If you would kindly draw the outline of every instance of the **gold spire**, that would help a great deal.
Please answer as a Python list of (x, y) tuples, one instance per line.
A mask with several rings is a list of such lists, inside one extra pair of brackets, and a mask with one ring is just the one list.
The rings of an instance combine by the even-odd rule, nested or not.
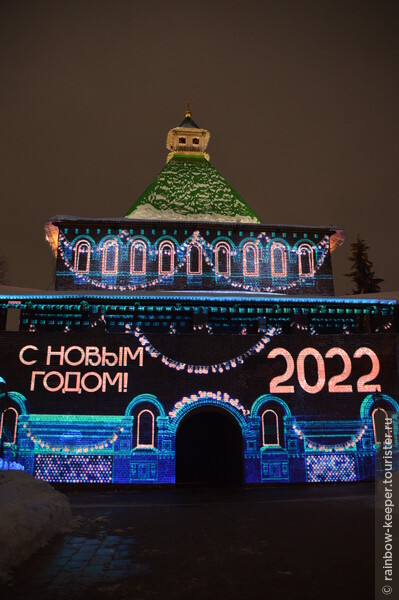
[(185, 113), (185, 117), (187, 118), (191, 118), (191, 111), (190, 106), (190, 102), (188, 99), (187, 103), (187, 107)]

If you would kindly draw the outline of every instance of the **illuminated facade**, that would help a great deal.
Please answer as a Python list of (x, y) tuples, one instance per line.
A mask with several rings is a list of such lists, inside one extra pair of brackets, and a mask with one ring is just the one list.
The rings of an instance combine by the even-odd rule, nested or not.
[[(211, 164), (206, 151), (210, 133), (196, 126), (188, 110), (182, 124), (167, 134), (168, 163), (123, 219), (52, 218), (45, 231), (56, 258), (56, 292), (4, 292), (0, 297), (2, 403), (1, 424), (3, 454), (15, 458), (39, 479), (74, 483), (124, 483), (128, 484), (317, 482), (356, 481), (373, 478), (386, 416), (393, 419), (393, 435), (397, 446), (399, 408), (397, 358), (398, 309), (395, 300), (334, 298), (331, 254), (343, 241), (343, 232), (336, 228), (261, 224), (257, 216)], [(7, 331), (7, 315), (19, 310), (19, 332)]]

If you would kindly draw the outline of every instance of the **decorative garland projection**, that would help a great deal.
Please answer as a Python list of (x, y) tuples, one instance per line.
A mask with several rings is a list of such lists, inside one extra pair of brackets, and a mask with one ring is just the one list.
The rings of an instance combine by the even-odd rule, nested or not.
[(350, 449), (355, 447), (357, 443), (361, 440), (365, 433), (368, 428), (365, 424), (356, 434), (354, 440), (348, 441), (342, 444), (329, 445), (325, 444), (321, 444), (314, 442), (308, 440), (305, 436), (302, 430), (298, 428), (295, 423), (292, 427), (295, 432), (300, 439), (304, 441), (305, 446), (307, 449), (320, 451), (328, 453), (331, 452), (338, 452)]
[(174, 360), (166, 356), (156, 349), (142, 332), (138, 326), (133, 332), (139, 343), (148, 354), (153, 358), (161, 358), (162, 363), (169, 367), (178, 371), (184, 371), (191, 373), (202, 375), (210, 373), (222, 373), (243, 364), (248, 357), (261, 353), (274, 336), (281, 334), (282, 329), (273, 327), (269, 328), (264, 336), (248, 350), (240, 355), (226, 361), (209, 365), (194, 365)]
[(103, 450), (114, 444), (117, 440), (120, 434), (124, 431), (124, 427), (118, 427), (111, 437), (104, 441), (98, 442), (94, 444), (76, 446), (71, 444), (63, 445), (45, 442), (33, 434), (26, 423), (21, 427), (25, 429), (26, 437), (43, 449), (50, 450), (53, 452), (63, 452), (67, 453), (74, 452), (78, 454), (92, 452), (96, 450)]
[(392, 322), (389, 322), (380, 327), (375, 328), (374, 332), (377, 333), (381, 333), (387, 331), (392, 328)]
[[(162, 274), (148, 282), (140, 284), (119, 285), (102, 283), (97, 281), (85, 273), (79, 273), (75, 271), (74, 265), (66, 255), (66, 250), (73, 256), (74, 248), (60, 230), (59, 235), (59, 253), (67, 269), (76, 277), (85, 283), (101, 289), (107, 289), (119, 291), (135, 291), (149, 289), (174, 277), (187, 263), (187, 248), (195, 246), (207, 251), (202, 253), (206, 263), (212, 270), (215, 276), (228, 282), (232, 287), (246, 291), (270, 293), (279, 293), (288, 291), (300, 285), (301, 277), (286, 285), (264, 286), (246, 284), (233, 281), (229, 275), (217, 273), (213, 260), (208, 254), (213, 257), (215, 248), (213, 244), (207, 242), (197, 230), (184, 243), (177, 247), (176, 254), (181, 256), (169, 274)], [(320, 269), (328, 253), (330, 244), (329, 237), (325, 236), (317, 245), (313, 246), (312, 250), (321, 253), (314, 267), (312, 278)], [(266, 244), (275, 241), (262, 231), (253, 241), (258, 248), (263, 240)], [(122, 231), (120, 235), (113, 238), (127, 244), (134, 241), (127, 231)], [(297, 248), (287, 248), (288, 251), (299, 257)], [(158, 250), (149, 250), (149, 256), (158, 255)], [(232, 256), (237, 256), (238, 250), (232, 252)]]
[(221, 403), (222, 404), (229, 404), (240, 411), (244, 416), (248, 416), (250, 413), (250, 411), (245, 409), (241, 404), (238, 399), (233, 399), (226, 393), (222, 393), (221, 391), (213, 392), (200, 391), (196, 394), (193, 394), (189, 396), (183, 398), (174, 405), (173, 409), (169, 413), (170, 418), (175, 418), (178, 414), (184, 407), (188, 405), (193, 404), (203, 399), (209, 398)]

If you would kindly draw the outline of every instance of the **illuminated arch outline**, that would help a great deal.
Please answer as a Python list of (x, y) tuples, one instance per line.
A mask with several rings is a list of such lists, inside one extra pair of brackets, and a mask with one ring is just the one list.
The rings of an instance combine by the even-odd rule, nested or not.
[[(119, 249), (118, 242), (114, 239), (108, 239), (103, 243), (102, 248), (102, 274), (117, 274), (118, 272)], [(108, 269), (108, 254), (111, 250), (112, 248), (114, 252), (113, 261), (113, 267)]]
[[(148, 409), (144, 409), (137, 415), (137, 425), (136, 448), (154, 448), (155, 434), (155, 417), (152, 411)], [(144, 444), (140, 443), (140, 420), (145, 412), (151, 415), (151, 444)]]
[(165, 418), (165, 412), (163, 407), (157, 397), (151, 394), (141, 394), (135, 397), (129, 404), (126, 409), (124, 416), (131, 417), (134, 409), (139, 403), (146, 402), (151, 403), (156, 406), (159, 412), (159, 417)]
[[(73, 250), (74, 254), (74, 271), (77, 273), (89, 273), (90, 269), (91, 255), (91, 246), (90, 242), (86, 239), (80, 239), (75, 245)], [(84, 268), (80, 268), (81, 256), (86, 257), (86, 263)]]
[[(315, 273), (314, 260), (314, 248), (311, 244), (307, 243), (301, 243), (297, 249), (298, 258), (299, 274), (300, 277), (314, 277)], [(306, 257), (309, 262), (309, 272), (305, 272), (303, 261)]]
[[(215, 244), (214, 250), (215, 264), (215, 275), (221, 275), (230, 276), (231, 270), (231, 250), (230, 245), (224, 241), (220, 241)], [(220, 264), (219, 252), (223, 250), (226, 254), (226, 270), (221, 272), (220, 268)]]
[[(253, 242), (246, 242), (243, 246), (243, 275), (251, 277), (259, 277), (259, 247)], [(251, 260), (249, 256), (247, 256), (251, 253), (253, 253), (253, 266), (253, 270), (248, 270), (248, 266), (252, 266), (247, 264)]]
[[(270, 409), (266, 409), (262, 414), (261, 416), (262, 432), (262, 445), (265, 447), (280, 447), (279, 424), (279, 418), (277, 414), (274, 410)], [(266, 413), (270, 413), (274, 414), (275, 418), (275, 431), (277, 442), (278, 443), (271, 444), (267, 444), (265, 441), (265, 433), (264, 418), (266, 414)]]
[(188, 403), (178, 410), (176, 417), (170, 419), (169, 430), (175, 434), (182, 420), (188, 413), (201, 407), (212, 406), (217, 407), (230, 413), (237, 421), (244, 436), (244, 432), (247, 428), (247, 420), (237, 408), (226, 402), (221, 401), (208, 396), (205, 396), (197, 400), (196, 402)]
[(270, 394), (264, 394), (257, 399), (254, 403), (251, 409), (250, 415), (252, 419), (258, 416), (258, 413), (262, 405), (272, 401), (278, 403), (284, 408), (285, 412), (285, 417), (291, 418), (292, 416), (290, 409), (286, 402), (278, 397)]
[[(147, 247), (146, 241), (139, 239), (132, 241), (130, 252), (130, 273), (133, 275), (142, 275), (146, 274)], [(140, 250), (141, 248), (141, 269), (135, 269), (136, 252)]]
[[(158, 251), (158, 273), (161, 275), (169, 275), (173, 274), (175, 266), (175, 246), (173, 242), (169, 240), (164, 240), (159, 244)], [(167, 254), (168, 248), (170, 253), (170, 265), (169, 270), (164, 268), (164, 264), (165, 252)]]
[[(284, 244), (280, 242), (273, 242), (271, 246), (270, 252), (271, 262), (271, 271), (272, 277), (287, 277), (287, 250)], [(276, 268), (276, 264), (277, 262), (277, 267), (281, 265), (281, 269)], [(276, 260), (276, 252), (278, 256)]]
[[(24, 416), (28, 415), (30, 411), (27, 410), (28, 404), (27, 400), (23, 395), (18, 392), (10, 391), (11, 392), (7, 392), (7, 397), (11, 400), (15, 402), (17, 404), (21, 411), (20, 416)], [(2, 392), (0, 395), (0, 401), (6, 395)]]
[(366, 419), (371, 418), (370, 412), (373, 404), (381, 400), (389, 403), (393, 408), (395, 412), (399, 413), (399, 405), (394, 399), (387, 395), (383, 394), (369, 394), (363, 401), (360, 410), (360, 415), (361, 419)]

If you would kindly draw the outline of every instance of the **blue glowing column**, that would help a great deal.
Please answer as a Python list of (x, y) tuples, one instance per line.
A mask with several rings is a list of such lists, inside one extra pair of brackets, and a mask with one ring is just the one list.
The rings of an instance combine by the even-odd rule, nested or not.
[(121, 422), (121, 427), (123, 427), (123, 431), (119, 435), (114, 447), (113, 472), (113, 483), (130, 483), (130, 472), (132, 441), (133, 417), (124, 417)]
[(170, 431), (169, 424), (169, 417), (157, 417), (158, 435), (158, 479), (159, 483), (171, 484), (175, 483), (175, 432)]
[(19, 462), (24, 466), (25, 471), (33, 475), (34, 470), (35, 452), (34, 448), (35, 446), (32, 440), (28, 439), (26, 435), (26, 428), (23, 427), (24, 425), (29, 426), (29, 415), (21, 415), (18, 420), (17, 450), (17, 457)]
[(260, 483), (261, 480), (260, 475), (260, 458), (261, 436), (261, 417), (248, 417), (248, 426), (243, 431), (244, 455), (244, 482), (247, 484)]
[(285, 437), (285, 443), (289, 458), (289, 482), (306, 482), (306, 467), (304, 443), (297, 435), (293, 429), (293, 425), (297, 423), (294, 417), (284, 417)]
[(358, 470), (359, 476), (359, 480), (372, 480), (376, 476), (378, 476), (379, 465), (378, 464), (377, 455), (374, 444), (374, 440), (373, 423), (371, 418), (361, 420), (361, 427), (367, 425), (366, 431), (361, 440), (357, 444)]

